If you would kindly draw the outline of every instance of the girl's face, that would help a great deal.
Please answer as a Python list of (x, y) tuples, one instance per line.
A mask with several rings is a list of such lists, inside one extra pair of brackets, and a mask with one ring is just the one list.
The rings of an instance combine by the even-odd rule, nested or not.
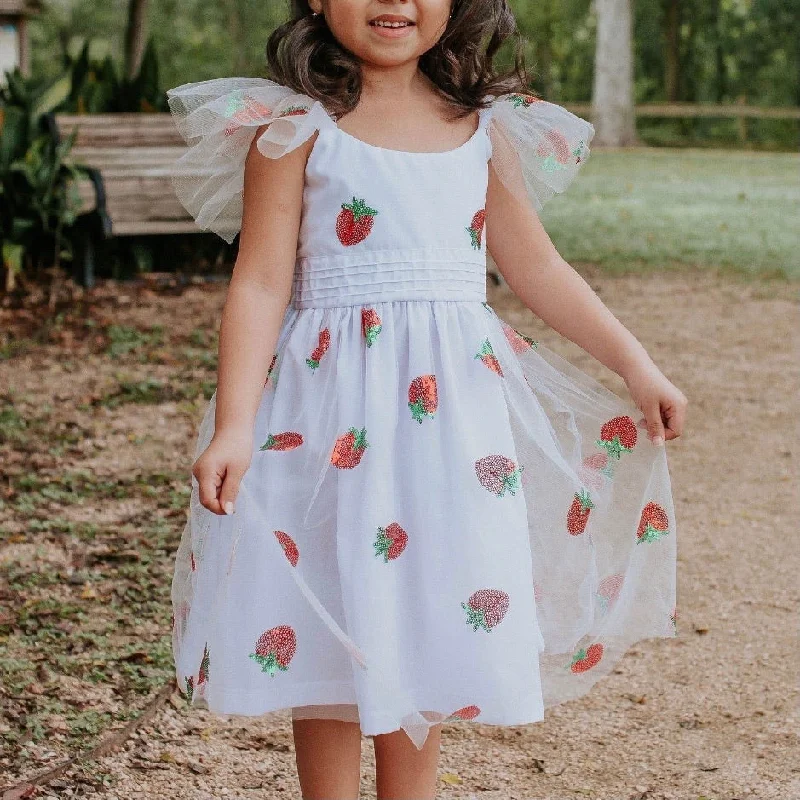
[[(451, 7), (451, 0), (310, 0), (311, 10), (324, 13), (327, 25), (340, 44), (362, 61), (379, 66), (393, 66), (417, 59), (433, 46), (445, 31)], [(382, 19), (386, 25), (378, 24)], [(401, 27), (395, 27), (396, 23), (401, 23)]]

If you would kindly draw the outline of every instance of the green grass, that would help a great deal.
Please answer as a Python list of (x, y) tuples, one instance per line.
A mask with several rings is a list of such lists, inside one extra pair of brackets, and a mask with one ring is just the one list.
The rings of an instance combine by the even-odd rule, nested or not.
[(564, 194), (553, 199), (544, 209), (541, 219), (562, 256), (571, 263), (593, 262), (610, 271), (695, 266), (737, 271), (745, 274), (800, 278), (800, 260), (797, 229), (800, 210), (800, 155), (781, 153), (761, 153), (708, 150), (669, 150), (652, 148), (624, 152), (595, 150), (573, 185)]

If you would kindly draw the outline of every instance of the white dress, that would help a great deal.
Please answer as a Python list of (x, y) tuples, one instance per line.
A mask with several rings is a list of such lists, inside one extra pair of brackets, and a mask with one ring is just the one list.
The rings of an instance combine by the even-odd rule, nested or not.
[[(264, 156), (278, 158), (318, 132), (307, 166), (293, 291), (255, 421), (253, 457), (231, 516), (218, 516), (201, 507), (194, 477), (188, 521), (177, 554), (173, 585), (173, 643), (178, 682), (193, 702), (221, 714), (255, 716), (290, 708), (294, 715), (358, 720), (365, 736), (403, 729), (420, 748), (432, 723), (462, 720), (513, 726), (543, 720), (545, 708), (584, 695), (638, 639), (676, 636), (676, 528), (665, 449), (648, 442), (638, 408), (505, 323), (486, 302), (485, 205), (490, 157), (504, 183), (537, 208), (569, 183), (587, 156), (593, 126), (558, 106), (517, 93), (492, 98), (472, 138), (447, 152), (415, 153), (372, 146), (342, 131), (320, 102), (265, 79), (232, 78), (189, 84), (168, 92), (177, 124), (191, 146), (175, 169), (175, 191), (200, 225), (231, 241), (240, 225), (244, 156), (258, 126), (272, 121), (257, 143)], [(196, 456), (206, 448), (213, 434), (215, 394), (200, 425)]]

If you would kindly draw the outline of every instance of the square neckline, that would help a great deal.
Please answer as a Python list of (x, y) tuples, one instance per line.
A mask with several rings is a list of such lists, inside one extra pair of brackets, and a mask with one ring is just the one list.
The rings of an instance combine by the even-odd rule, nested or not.
[(466, 141), (454, 148), (442, 151), (410, 151), (378, 146), (365, 141), (342, 129), (332, 115), (325, 109), (325, 115), (332, 129), (338, 134), (364, 147), (377, 152), (408, 156), (448, 156), (456, 154), (470, 146), (475, 140), (479, 138), (485, 126), (485, 121), (489, 108), (477, 108), (479, 116), (477, 128)]

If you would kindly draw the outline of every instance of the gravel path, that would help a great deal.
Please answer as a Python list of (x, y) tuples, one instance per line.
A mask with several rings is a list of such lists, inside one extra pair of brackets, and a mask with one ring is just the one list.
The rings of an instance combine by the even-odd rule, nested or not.
[[(800, 798), (800, 764), (798, 740), (797, 612), (800, 605), (797, 578), (798, 348), (798, 307), (789, 287), (690, 273), (607, 277), (584, 272), (601, 297), (649, 349), (654, 359), (690, 399), (690, 422), (683, 438), (667, 445), (677, 510), (679, 544), (678, 639), (645, 641), (629, 651), (616, 672), (600, 681), (585, 698), (549, 710), (543, 723), (505, 728), (468, 723), (446, 726), (440, 767), (440, 798), (494, 800), (724, 800)], [(299, 798), (288, 711), (263, 719), (223, 719), (187, 707), (176, 696), (126, 748), (97, 765), (114, 784), (98, 794), (116, 799)], [(580, 350), (543, 327), (507, 290), (491, 290), (489, 300), (503, 317), (621, 392), (622, 383)], [(374, 798), (372, 741), (364, 738), (362, 798)], [(70, 780), (38, 797), (64, 797), (74, 793)], [(187, 459), (193, 444), (194, 430), (187, 423), (180, 440)], [(163, 300), (163, 310), (188, 301), (186, 297)], [(213, 302), (222, 303), (221, 287)]]

